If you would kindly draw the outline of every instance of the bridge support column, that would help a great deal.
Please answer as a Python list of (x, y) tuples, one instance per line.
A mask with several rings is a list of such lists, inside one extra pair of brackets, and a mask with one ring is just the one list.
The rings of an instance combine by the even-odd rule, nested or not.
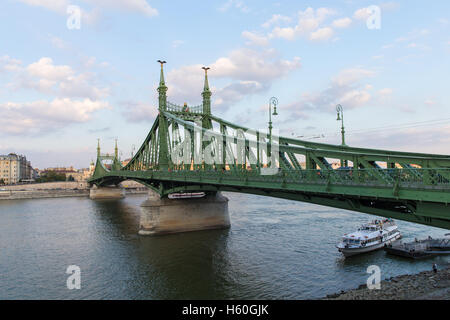
[(124, 197), (125, 196), (124, 189), (120, 187), (98, 187), (94, 185), (90, 190), (90, 198), (93, 199), (119, 199)]
[(154, 235), (192, 231), (226, 228), (230, 227), (230, 220), (228, 210), (228, 198), (224, 197), (220, 192), (213, 194), (207, 194), (204, 198), (176, 199), (161, 198), (154, 192), (149, 190), (149, 198), (141, 206), (141, 214), (139, 235)]

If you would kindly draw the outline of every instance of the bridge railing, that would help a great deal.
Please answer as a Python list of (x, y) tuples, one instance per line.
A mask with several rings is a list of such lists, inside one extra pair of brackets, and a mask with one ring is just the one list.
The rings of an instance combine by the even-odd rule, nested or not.
[(162, 179), (167, 178), (171, 180), (189, 181), (208, 180), (214, 179), (241, 182), (251, 181), (256, 182), (279, 183), (304, 183), (323, 184), (378, 186), (391, 187), (397, 186), (405, 188), (429, 188), (450, 189), (450, 169), (415, 169), (414, 171), (403, 169), (348, 169), (326, 170), (279, 170), (275, 175), (263, 175), (257, 170), (240, 170), (201, 169), (197, 170), (186, 170), (154, 171), (157, 177)]
[(167, 110), (170, 112), (189, 113), (199, 114), (203, 113), (203, 105), (193, 106), (183, 106), (172, 103), (168, 101), (167, 102)]

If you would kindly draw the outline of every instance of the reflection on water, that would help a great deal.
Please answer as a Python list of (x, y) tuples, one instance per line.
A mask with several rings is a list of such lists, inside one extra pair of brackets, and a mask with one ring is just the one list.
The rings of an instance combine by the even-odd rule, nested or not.
[[(380, 266), (383, 278), (430, 269), (433, 262), (442, 265), (448, 262), (448, 257), (438, 257), (421, 261), (414, 261), (386, 255), (382, 250), (346, 259), (334, 247), (343, 234), (353, 230), (372, 217), (364, 214), (279, 199), (227, 193), (232, 224), (230, 229), (195, 232), (154, 237), (142, 237), (137, 235), (139, 223), (140, 206), (145, 196), (129, 196), (122, 200), (94, 201), (84, 198), (70, 198), (4, 201), (0, 202), (0, 298), (7, 299), (25, 298), (72, 299), (294, 299), (319, 298), (331, 293), (356, 287), (367, 280), (366, 267), (374, 264)], [(444, 230), (398, 221), (399, 227), (405, 239), (443, 236)], [(65, 268), (73, 264), (81, 267), (81, 290), (67, 290)]]

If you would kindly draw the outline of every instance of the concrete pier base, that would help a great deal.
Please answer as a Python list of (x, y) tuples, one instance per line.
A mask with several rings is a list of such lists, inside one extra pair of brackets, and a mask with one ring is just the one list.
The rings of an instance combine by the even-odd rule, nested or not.
[(230, 227), (230, 220), (228, 210), (228, 198), (224, 197), (220, 192), (213, 194), (207, 194), (204, 198), (175, 199), (161, 198), (154, 191), (149, 191), (149, 198), (141, 206), (140, 228), (139, 235), (154, 235), (202, 230), (213, 229), (226, 228)]
[(119, 187), (98, 187), (94, 185), (90, 190), (90, 195), (89, 195), (91, 199), (119, 199), (124, 197), (125, 196), (124, 189)]

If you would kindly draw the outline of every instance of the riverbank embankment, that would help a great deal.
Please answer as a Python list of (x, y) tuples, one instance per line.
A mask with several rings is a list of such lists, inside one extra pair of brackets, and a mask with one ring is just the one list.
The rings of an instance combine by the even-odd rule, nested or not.
[(49, 189), (47, 190), (34, 190), (28, 191), (24, 190), (14, 191), (0, 191), (0, 200), (7, 200), (28, 199), (50, 198), (71, 197), (82, 197), (89, 196), (89, 189), (75, 190), (69, 189), (53, 190)]
[(424, 271), (417, 274), (408, 275), (402, 275), (394, 277), (381, 281), (381, 286), (379, 290), (375, 289), (369, 290), (366, 284), (362, 284), (356, 289), (327, 296), (325, 300), (450, 300), (450, 266), (444, 268), (439, 270), (435, 273), (432, 271)]
[[(45, 198), (76, 197), (84, 197), (89, 196), (89, 186), (87, 182), (77, 182), (55, 182), (43, 183), (27, 184), (4, 186), (0, 187), (0, 200), (34, 199)], [(121, 185), (125, 190), (125, 194), (144, 194), (148, 192), (148, 189), (144, 186), (133, 181), (124, 181)]]

